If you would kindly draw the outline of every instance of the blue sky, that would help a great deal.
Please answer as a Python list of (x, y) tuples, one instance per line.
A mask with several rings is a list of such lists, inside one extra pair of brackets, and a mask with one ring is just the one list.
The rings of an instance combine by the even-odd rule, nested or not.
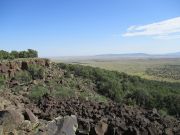
[(176, 52), (180, 51), (180, 0), (0, 0), (0, 48), (8, 51), (13, 50), (24, 50), (29, 48), (36, 49), (39, 51), (40, 56), (61, 56), (88, 55), (112, 53), (132, 53), (136, 52), (151, 53), (161, 53)]

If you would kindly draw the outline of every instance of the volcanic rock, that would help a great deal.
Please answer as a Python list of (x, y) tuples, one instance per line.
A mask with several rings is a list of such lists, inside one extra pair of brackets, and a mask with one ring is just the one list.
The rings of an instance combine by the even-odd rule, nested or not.
[(58, 117), (53, 120), (47, 124), (46, 129), (46, 134), (49, 135), (75, 135), (75, 133), (78, 127), (77, 120), (76, 116), (72, 115), (73, 116)]

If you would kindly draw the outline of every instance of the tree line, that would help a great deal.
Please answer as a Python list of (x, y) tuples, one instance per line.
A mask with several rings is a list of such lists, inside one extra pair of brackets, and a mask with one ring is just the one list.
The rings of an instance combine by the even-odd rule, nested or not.
[(14, 51), (14, 50), (10, 52), (4, 51), (5, 50), (0, 50), (0, 59), (9, 59), (24, 58), (34, 58), (38, 57), (38, 52), (37, 51), (32, 49), (28, 49), (27, 51)]

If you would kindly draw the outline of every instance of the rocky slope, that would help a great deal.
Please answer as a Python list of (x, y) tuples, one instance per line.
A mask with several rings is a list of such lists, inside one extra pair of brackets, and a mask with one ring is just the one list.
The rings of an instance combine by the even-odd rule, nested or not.
[[(0, 134), (4, 135), (8, 134), (21, 135), (60, 135), (66, 134), (67, 135), (129, 135), (176, 135), (180, 134), (180, 122), (179, 120), (169, 116), (161, 117), (155, 108), (151, 110), (134, 106), (134, 107), (123, 104), (119, 104), (107, 98), (104, 102), (96, 102), (95, 98), (90, 98), (89, 94), (91, 95), (97, 96), (93, 82), (89, 82), (85, 79), (81, 79), (72, 75), (67, 79), (61, 77), (66, 75), (66, 71), (55, 66), (56, 65), (45, 59), (33, 59), (29, 60), (23, 60), (0, 62), (0, 73), (5, 79), (4, 83), (1, 87), (0, 98)], [(31, 80), (24, 83), (18, 80), (20, 76), (16, 77), (19, 72), (29, 71), (28, 68), (32, 65), (39, 65), (45, 70), (43, 76)], [(63, 90), (55, 91), (53, 87), (57, 87), (66, 86), (68, 81), (70, 82), (75, 79), (77, 90), (70, 96), (62, 96), (58, 97), (53, 94), (55, 92), (60, 92)], [(38, 92), (32, 99), (33, 91), (39, 91), (37, 86), (42, 85), (41, 95), (37, 97)], [(88, 93), (87, 98), (81, 98), (80, 95), (82, 91)], [(84, 86), (80, 86), (83, 82)], [(54, 80), (53, 83), (50, 81)], [(39, 67), (38, 70), (40, 72)]]

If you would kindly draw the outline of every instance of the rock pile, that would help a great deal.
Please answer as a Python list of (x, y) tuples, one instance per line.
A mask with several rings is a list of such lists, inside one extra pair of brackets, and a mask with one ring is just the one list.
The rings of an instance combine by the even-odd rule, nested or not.
[(62, 134), (71, 135), (180, 135), (180, 121), (177, 120), (170, 117), (161, 117), (158, 113), (156, 109), (150, 110), (143, 109), (138, 107), (130, 107), (125, 105), (121, 105), (113, 102), (106, 103), (100, 103), (92, 102), (75, 98), (69, 99), (56, 99), (46, 94), (40, 101), (35, 104), (30, 102), (26, 98), (19, 96), (13, 95), (9, 93), (5, 94), (3, 92), (2, 105), (0, 112), (0, 134), (5, 135), (9, 134), (18, 135), (64, 135)]
[(161, 118), (156, 109), (150, 110), (146, 110), (141, 108), (129, 107), (125, 105), (122, 105), (114, 103), (102, 104), (104, 103), (94, 103), (77, 99), (57, 100), (46, 95), (37, 105), (42, 112), (38, 115), (39, 118), (49, 120), (60, 115), (63, 116), (72, 115), (72, 114), (77, 116), (79, 129), (78, 127), (77, 134), (80, 135), (118, 135), (165, 135), (163, 134), (171, 135), (175, 135), (180, 134), (180, 122), (172, 118)]

